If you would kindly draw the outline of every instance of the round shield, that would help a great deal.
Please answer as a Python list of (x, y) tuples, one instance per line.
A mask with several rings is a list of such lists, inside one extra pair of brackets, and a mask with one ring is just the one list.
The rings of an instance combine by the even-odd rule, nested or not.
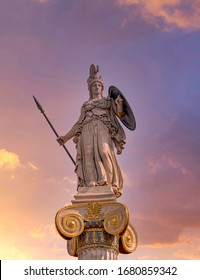
[(123, 124), (129, 129), (131, 130), (135, 130), (136, 126), (136, 123), (134, 115), (130, 106), (128, 102), (124, 96), (120, 91), (119, 89), (114, 86), (110, 86), (108, 92), (109, 96), (115, 100), (118, 96), (119, 94), (123, 100), (123, 109), (125, 113), (125, 116), (121, 119), (120, 119)]

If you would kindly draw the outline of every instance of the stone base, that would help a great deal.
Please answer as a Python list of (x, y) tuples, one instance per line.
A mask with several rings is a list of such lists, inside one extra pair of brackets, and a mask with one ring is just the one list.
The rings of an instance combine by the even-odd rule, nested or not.
[(104, 185), (106, 186), (85, 187), (80, 187), (78, 193), (75, 195), (74, 196), (75, 200), (71, 200), (72, 204), (92, 202), (92, 201), (105, 202), (107, 201), (112, 202), (116, 201), (116, 197), (112, 189), (112, 186), (108, 185)]

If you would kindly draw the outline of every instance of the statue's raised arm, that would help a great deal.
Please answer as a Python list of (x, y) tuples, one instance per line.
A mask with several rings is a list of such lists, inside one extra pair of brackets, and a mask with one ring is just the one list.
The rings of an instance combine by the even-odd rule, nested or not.
[(121, 154), (125, 143), (125, 133), (118, 119), (127, 127), (132, 130), (134, 130), (136, 125), (133, 113), (127, 101), (121, 92), (116, 87), (112, 86), (109, 89), (108, 97), (103, 96), (104, 85), (101, 76), (98, 75), (99, 70), (99, 66), (93, 64), (90, 66), (89, 77), (87, 80), (89, 93), (89, 100), (82, 105), (81, 112), (79, 119), (68, 133), (64, 136), (60, 136), (57, 140), (61, 145), (72, 138), (76, 145), (77, 150), (76, 163), (76, 169), (75, 169), (78, 179), (78, 192), (81, 192), (82, 188), (88, 188), (93, 187), (110, 186), (116, 197), (122, 196), (123, 180), (120, 168), (116, 158), (115, 151), (116, 148), (117, 154)]

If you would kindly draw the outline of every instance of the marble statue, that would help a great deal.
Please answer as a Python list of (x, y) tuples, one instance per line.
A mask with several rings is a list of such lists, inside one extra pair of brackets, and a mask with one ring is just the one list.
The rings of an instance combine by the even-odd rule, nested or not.
[(76, 160), (76, 166), (75, 171), (78, 178), (78, 193), (82, 187), (95, 187), (108, 185), (111, 186), (116, 197), (121, 197), (123, 185), (123, 180), (121, 171), (115, 155), (115, 148), (117, 154), (121, 154), (125, 143), (125, 133), (119, 121), (127, 117), (127, 112), (124, 108), (124, 100), (120, 94), (115, 94), (115, 98), (111, 95), (107, 97), (103, 96), (104, 85), (101, 76), (98, 75), (99, 69), (98, 65), (91, 64), (90, 69), (90, 74), (88, 80), (89, 100), (82, 105), (79, 119), (73, 126), (70, 131), (63, 136), (59, 136), (57, 140), (60, 145), (62, 145), (72, 138), (76, 146), (77, 151)]

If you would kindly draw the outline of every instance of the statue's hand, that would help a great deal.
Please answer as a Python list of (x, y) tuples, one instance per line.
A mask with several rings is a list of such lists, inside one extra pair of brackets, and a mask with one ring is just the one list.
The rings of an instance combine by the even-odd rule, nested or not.
[(115, 100), (115, 102), (117, 106), (117, 115), (121, 120), (125, 115), (125, 113), (123, 107), (123, 100), (121, 96), (119, 94)]
[(66, 142), (64, 136), (60, 136), (57, 138), (57, 142), (61, 145), (62, 145)]
[(115, 102), (117, 105), (121, 105), (123, 102), (123, 100), (121, 96), (119, 94), (115, 100)]

